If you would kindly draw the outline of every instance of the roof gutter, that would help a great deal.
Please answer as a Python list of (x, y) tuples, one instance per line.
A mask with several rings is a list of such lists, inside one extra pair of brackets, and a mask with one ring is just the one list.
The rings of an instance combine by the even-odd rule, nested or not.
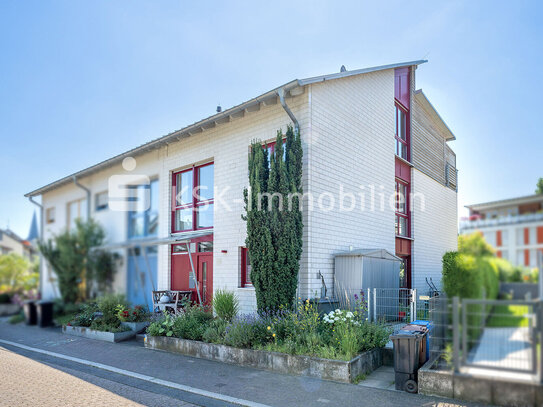
[(285, 89), (283, 88), (279, 88), (276, 92), (279, 98), (281, 104), (283, 108), (286, 112), (294, 124), (295, 131), (298, 135), (299, 133), (299, 124), (296, 118), (286, 103), (285, 98)]
[(90, 189), (89, 189), (78, 182), (76, 176), (74, 175), (72, 179), (73, 179), (73, 183), (78, 187), (85, 191), (87, 196), (87, 221), (91, 220), (90, 219), (91, 207), (91, 193)]

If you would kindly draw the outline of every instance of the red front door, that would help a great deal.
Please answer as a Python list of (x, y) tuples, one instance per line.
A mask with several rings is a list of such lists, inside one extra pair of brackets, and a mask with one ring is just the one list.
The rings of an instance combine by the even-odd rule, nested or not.
[(199, 289), (203, 304), (210, 305), (213, 291), (212, 279), (213, 271), (213, 256), (210, 252), (210, 254), (203, 254), (198, 256), (198, 265), (197, 269)]
[(196, 279), (202, 300), (205, 305), (210, 303), (213, 290), (212, 280), (213, 270), (213, 242), (212, 237), (206, 237), (204, 238), (194, 239), (190, 244), (191, 253), (189, 255), (186, 244), (172, 245), (171, 254), (171, 289), (174, 290), (192, 291), (192, 301), (198, 304), (198, 297), (196, 288), (196, 284), (192, 275), (192, 269), (189, 256), (191, 256), (196, 274)]

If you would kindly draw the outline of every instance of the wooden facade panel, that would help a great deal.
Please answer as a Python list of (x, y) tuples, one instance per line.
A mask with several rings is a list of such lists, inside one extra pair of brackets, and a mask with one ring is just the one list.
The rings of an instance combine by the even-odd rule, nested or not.
[(412, 164), (419, 170), (444, 185), (449, 181), (449, 186), (454, 189), (456, 188), (456, 156), (450, 147), (445, 143), (445, 139), (438, 129), (437, 125), (433, 121), (420, 103), (414, 98), (413, 103), (411, 127), (412, 157)]

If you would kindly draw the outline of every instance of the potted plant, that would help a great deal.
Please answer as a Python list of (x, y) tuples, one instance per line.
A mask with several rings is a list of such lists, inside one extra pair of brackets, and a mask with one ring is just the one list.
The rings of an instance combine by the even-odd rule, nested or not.
[(133, 331), (137, 333), (143, 332), (149, 324), (149, 315), (143, 306), (137, 305), (132, 308), (128, 308), (121, 304), (117, 305), (117, 315), (122, 325), (128, 327)]

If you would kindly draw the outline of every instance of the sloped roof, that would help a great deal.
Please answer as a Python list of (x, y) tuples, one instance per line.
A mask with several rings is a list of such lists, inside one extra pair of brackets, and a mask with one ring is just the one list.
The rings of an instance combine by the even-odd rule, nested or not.
[(203, 119), (179, 130), (175, 131), (110, 158), (92, 166), (72, 174), (25, 194), (25, 197), (37, 196), (72, 182), (74, 177), (78, 178), (87, 176), (120, 163), (127, 157), (134, 157), (159, 148), (163, 146), (197, 134), (221, 124), (229, 122), (233, 118), (242, 117), (246, 112), (261, 104), (273, 104), (277, 103), (278, 92), (283, 89), (287, 98), (290, 92), (297, 88), (311, 84), (384, 70), (410, 66), (417, 66), (428, 61), (426, 60), (416, 60), (414, 61), (404, 62), (330, 74), (302, 79), (295, 79), (252, 99), (226, 110)]

